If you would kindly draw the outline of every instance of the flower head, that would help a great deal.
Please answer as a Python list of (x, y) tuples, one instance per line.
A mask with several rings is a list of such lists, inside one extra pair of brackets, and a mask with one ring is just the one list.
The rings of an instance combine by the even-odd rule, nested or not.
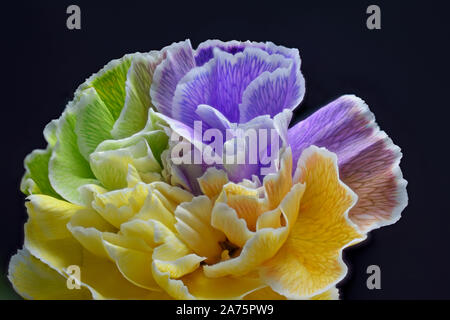
[[(10, 260), (9, 277), (17, 292), (26, 298), (107, 299), (330, 299), (339, 297), (335, 285), (345, 277), (347, 268), (342, 259), (342, 250), (365, 239), (368, 231), (397, 221), (407, 202), (406, 185), (399, 168), (400, 152), (384, 132), (380, 131), (365, 103), (355, 96), (343, 96), (288, 129), (292, 111), (301, 101), (305, 90), (298, 51), (266, 43), (205, 41), (194, 51), (188, 41), (173, 44), (159, 51), (129, 55), (112, 62), (81, 85), (59, 119), (51, 122), (43, 132), (48, 143), (47, 150), (35, 150), (25, 160), (26, 171), (20, 189), (29, 196), (26, 203), (29, 219), (26, 224), (24, 248)], [(244, 156), (256, 151), (258, 155), (275, 144), (281, 147), (270, 154), (275, 160), (274, 173), (258, 174), (262, 164), (212, 164), (208, 163), (178, 164), (172, 158), (173, 149), (187, 143), (187, 153), (211, 144), (195, 137), (195, 121), (201, 121), (201, 129), (215, 129), (221, 132), (236, 128), (273, 129), (278, 135), (263, 149), (252, 149), (250, 143), (243, 143)], [(79, 267), (79, 290), (69, 290), (67, 286), (73, 266)], [(226, 157), (243, 138), (235, 135), (222, 142)], [(183, 138), (182, 142), (170, 140), (174, 132)], [(258, 135), (257, 144), (264, 139)]]

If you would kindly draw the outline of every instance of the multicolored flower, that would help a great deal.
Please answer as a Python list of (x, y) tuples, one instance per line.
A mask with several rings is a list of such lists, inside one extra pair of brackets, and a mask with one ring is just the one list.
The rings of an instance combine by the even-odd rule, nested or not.
[[(81, 85), (59, 119), (51, 121), (43, 132), (49, 146), (44, 150), (35, 150), (25, 160), (26, 172), (20, 188), (28, 196), (26, 204), (29, 218), (25, 226), (25, 246), (10, 261), (9, 278), (17, 292), (27, 299), (334, 299), (340, 297), (335, 285), (345, 277), (347, 268), (342, 259), (342, 250), (365, 239), (370, 230), (396, 222), (407, 203), (406, 184), (399, 167), (401, 151), (376, 124), (373, 115), (362, 100), (352, 95), (342, 96), (288, 129), (293, 110), (302, 100), (305, 90), (298, 51), (269, 43), (205, 41), (195, 51), (188, 40), (148, 53), (136, 53), (111, 62)], [(276, 171), (266, 175), (260, 174), (262, 163), (221, 165), (203, 163), (174, 164), (171, 157), (176, 141), (171, 141), (171, 136), (176, 133), (193, 148), (209, 144), (194, 137), (195, 121), (201, 121), (202, 130), (214, 128), (222, 132), (236, 128), (273, 129), (279, 134), (280, 149), (270, 155), (276, 158)], [(73, 280), (72, 266), (79, 267), (79, 289), (70, 289), (66, 283)], [(224, 142), (225, 146), (239, 142), (239, 138), (233, 137)], [(251, 150), (247, 144), (244, 149), (247, 156)]]

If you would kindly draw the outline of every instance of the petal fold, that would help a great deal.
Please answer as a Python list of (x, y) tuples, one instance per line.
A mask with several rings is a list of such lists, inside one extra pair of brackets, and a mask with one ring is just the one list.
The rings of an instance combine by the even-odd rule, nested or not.
[(374, 116), (363, 100), (352, 95), (347, 95), (341, 97), (322, 108), (305, 120), (300, 122), (289, 130), (289, 143), (293, 150), (294, 160), (299, 158), (304, 149), (311, 145), (322, 146), (337, 154), (341, 179), (346, 184), (358, 195), (358, 202), (348, 215), (365, 232), (394, 223), (399, 220), (402, 210), (406, 207), (408, 200), (406, 189), (407, 182), (403, 178), (399, 165), (402, 154), (400, 150), (384, 132), (379, 129)]

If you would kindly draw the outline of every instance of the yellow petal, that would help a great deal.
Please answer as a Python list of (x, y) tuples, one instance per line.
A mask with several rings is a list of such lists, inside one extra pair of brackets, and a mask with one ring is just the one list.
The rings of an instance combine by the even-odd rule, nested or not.
[[(286, 296), (281, 295), (274, 291), (268, 286), (261, 289), (255, 290), (257, 291), (252, 292), (244, 297), (244, 300), (287, 300)], [(332, 287), (332, 288), (328, 290), (321, 294), (314, 296), (309, 299), (313, 300), (339, 300), (339, 292), (336, 287)]]
[(218, 278), (207, 278), (200, 268), (194, 272), (182, 278), (183, 282), (191, 294), (198, 299), (213, 299), (218, 300), (223, 299), (230, 300), (241, 299), (246, 295), (260, 288), (264, 285), (258, 277), (252, 274), (244, 277), (232, 277), (230, 276)]
[(105, 247), (109, 255), (116, 264), (118, 269), (126, 279), (137, 286), (147, 289), (157, 291), (161, 291), (161, 290), (153, 278), (151, 269), (152, 259), (152, 252), (144, 252), (115, 245), (107, 241), (104, 241)]
[(170, 299), (170, 296), (163, 292), (155, 291), (144, 289), (135, 285), (126, 279), (120, 272), (116, 266), (116, 264), (106, 259), (100, 258), (87, 251), (83, 251), (83, 263), (80, 268), (81, 272), (81, 282), (91, 290), (92, 294), (95, 299), (118, 299), (122, 300), (139, 299), (137, 300), (146, 299)]
[(79, 210), (83, 208), (83, 207), (61, 200), (56, 199), (52, 197), (44, 195), (32, 195), (27, 198), (30, 201), (25, 204), (28, 210), (28, 215), (39, 227), (48, 239), (57, 239), (66, 237), (70, 234), (65, 226), (72, 216)]
[(322, 293), (312, 297), (311, 300), (339, 300), (339, 290), (335, 287), (333, 287), (328, 290)]
[(300, 184), (296, 184), (283, 200), (279, 207), (286, 220), (286, 226), (277, 229), (269, 228), (264, 228), (256, 232), (245, 244), (240, 255), (234, 258), (211, 265), (204, 266), (205, 276), (217, 278), (227, 275), (243, 275), (257, 268), (260, 264), (274, 256), (286, 240), (288, 236), (291, 225), (295, 223), (299, 209), (300, 201), (306, 186)]
[(138, 184), (133, 188), (126, 188), (101, 194), (96, 194), (92, 206), (103, 218), (114, 226), (119, 228), (121, 224), (129, 220), (140, 211), (149, 192), (148, 186), (144, 184)]
[(249, 230), (254, 231), (256, 230), (256, 225), (258, 218), (263, 212), (263, 208), (261, 202), (258, 198), (254, 196), (244, 195), (229, 195), (227, 198), (227, 204), (230, 208), (234, 209), (238, 217), (245, 220)]
[(193, 195), (190, 193), (178, 187), (175, 187), (163, 182), (155, 182), (150, 184), (153, 193), (158, 193), (159, 197), (165, 206), (172, 212), (174, 212), (176, 208), (180, 203), (184, 202), (188, 202), (192, 200)]
[(264, 178), (263, 183), (266, 195), (267, 203), (268, 210), (272, 210), (276, 208), (281, 202), (286, 195), (292, 187), (292, 155), (291, 150), (292, 149), (288, 148), (282, 153), (279, 170), (275, 173), (266, 175)]
[(94, 254), (106, 258), (109, 257), (103, 244), (103, 232), (115, 232), (118, 230), (105, 220), (95, 211), (91, 209), (85, 209), (83, 210), (79, 210), (71, 219), (67, 226), (75, 239), (85, 248)]
[(151, 220), (155, 220), (160, 222), (165, 225), (168, 229), (174, 230), (175, 218), (173, 212), (168, 209), (164, 204), (162, 200), (163, 196), (157, 192), (151, 191), (147, 197), (143, 206), (139, 212), (133, 219), (145, 220), (143, 221)]
[(160, 286), (165, 289), (167, 293), (176, 299), (190, 300), (195, 299), (241, 299), (246, 295), (264, 286), (258, 277), (249, 276), (243, 277), (233, 277), (209, 278), (205, 276), (200, 268), (178, 280), (170, 278), (169, 273), (163, 273), (153, 266), (154, 276)]
[(243, 247), (248, 240), (255, 234), (248, 229), (246, 221), (243, 219), (239, 218), (235, 210), (231, 208), (225, 203), (216, 201), (212, 212), (211, 225), (215, 228), (221, 231), (225, 234), (229, 241), (238, 246)]
[(92, 299), (91, 294), (86, 288), (74, 289), (68, 289), (67, 284), (67, 279), (56, 271), (41, 261), (30, 254), (28, 250), (19, 250), (11, 259), (8, 273), (8, 277), (17, 293), (27, 299), (32, 299), (71, 300), (77, 300)]
[(156, 221), (151, 221), (154, 226), (154, 242), (161, 244), (153, 250), (153, 264), (161, 273), (168, 273), (171, 278), (178, 278), (195, 270), (205, 258), (192, 253), (192, 250), (175, 234), (169, 229), (162, 224)]
[(81, 207), (51, 197), (40, 195), (34, 195), (29, 198), (31, 200), (25, 204), (30, 217), (25, 226), (25, 238), (24, 247), (30, 251), (33, 255), (46, 263), (56, 270), (60, 271), (70, 265), (79, 264), (82, 259), (82, 247), (72, 236), (66, 226), (67, 222)]
[(355, 203), (357, 199), (356, 195), (339, 180), (336, 155), (324, 149), (312, 146), (304, 151), (299, 161), (294, 182), (306, 183), (306, 189), (303, 196), (297, 220), (293, 226), (286, 242), (274, 257), (265, 263), (260, 274), (273, 290), (289, 298), (298, 299), (310, 297), (326, 291), (343, 278), (348, 270), (342, 259), (342, 249), (364, 238), (357, 228), (348, 218), (348, 212)]
[(182, 300), (191, 300), (196, 298), (190, 294), (187, 287), (184, 285), (183, 281), (175, 279), (171, 279), (169, 272), (163, 272), (158, 269), (153, 261), (152, 268), (152, 273), (155, 280), (161, 288), (163, 288), (168, 295), (175, 299)]
[(142, 180), (138, 172), (135, 167), (131, 164), (128, 164), (128, 170), (126, 178), (128, 188), (131, 188), (135, 187), (138, 183), (142, 182)]
[(88, 208), (92, 208), (92, 203), (95, 199), (95, 195), (99, 194), (103, 194), (109, 191), (105, 189), (104, 188), (94, 184), (87, 184), (82, 186), (78, 189), (80, 196), (82, 205)]
[(212, 200), (215, 200), (222, 190), (223, 186), (228, 182), (228, 178), (226, 172), (222, 170), (219, 170), (214, 167), (209, 167), (202, 177), (198, 178), (199, 185), (202, 192), (208, 197)]
[(274, 291), (268, 286), (265, 287), (257, 290), (253, 292), (252, 292), (244, 297), (244, 300), (287, 300), (287, 298), (279, 294)]
[(200, 265), (200, 264), (205, 258), (199, 256), (195, 254), (189, 254), (172, 261), (164, 261), (153, 258), (153, 262), (156, 268), (162, 272), (167, 273), (171, 276), (170, 277), (175, 279), (180, 278), (185, 275), (190, 273), (197, 269)]
[(154, 226), (152, 222), (136, 219), (125, 223), (121, 225), (120, 233), (126, 237), (130, 238), (134, 238), (143, 240), (150, 248), (155, 248), (156, 244), (154, 240)]
[(220, 259), (222, 248), (219, 244), (226, 239), (223, 233), (211, 226), (211, 220), (212, 202), (208, 197), (204, 196), (194, 197), (191, 202), (182, 203), (175, 211), (176, 221), (175, 227), (178, 232), (179, 237), (198, 255), (209, 258), (205, 261), (209, 263), (214, 262)]

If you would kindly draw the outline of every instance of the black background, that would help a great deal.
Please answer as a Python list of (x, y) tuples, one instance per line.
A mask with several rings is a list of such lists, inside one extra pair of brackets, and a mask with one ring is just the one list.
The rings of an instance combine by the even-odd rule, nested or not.
[[(19, 190), (24, 157), (34, 149), (46, 147), (41, 131), (50, 120), (59, 117), (78, 85), (108, 62), (127, 53), (159, 49), (173, 42), (190, 38), (194, 47), (206, 39), (270, 41), (300, 50), (303, 73), (306, 79), (306, 96), (296, 113), (293, 123), (342, 94), (352, 93), (364, 99), (375, 114), (379, 125), (402, 149), (404, 156), (401, 163), (403, 173), (408, 182), (409, 204), (398, 223), (372, 232), (368, 240), (360, 246), (346, 250), (344, 256), (350, 268), (349, 276), (340, 284), (343, 299), (450, 299), (450, 236), (448, 131), (450, 123), (449, 112), (448, 50), (449, 30), (446, 18), (450, 13), (441, 1), (293, 1), (247, 2), (219, 1), (178, 3), (171, 1), (71, 1), (16, 2), (12, 4), (1, 3), (2, 56), (1, 77), (3, 81), (1, 101), (1, 169), (0, 266), (2, 289), (0, 298), (14, 297), (5, 278), (9, 258), (23, 244), (23, 224), (26, 219), (24, 199)], [(80, 5), (82, 17), (82, 30), (66, 29), (66, 7), (71, 4)], [(367, 30), (366, 25), (366, 7), (377, 3), (381, 8), (382, 30)], [(366, 286), (366, 268), (373, 263), (381, 267), (381, 290), (368, 290)]]

